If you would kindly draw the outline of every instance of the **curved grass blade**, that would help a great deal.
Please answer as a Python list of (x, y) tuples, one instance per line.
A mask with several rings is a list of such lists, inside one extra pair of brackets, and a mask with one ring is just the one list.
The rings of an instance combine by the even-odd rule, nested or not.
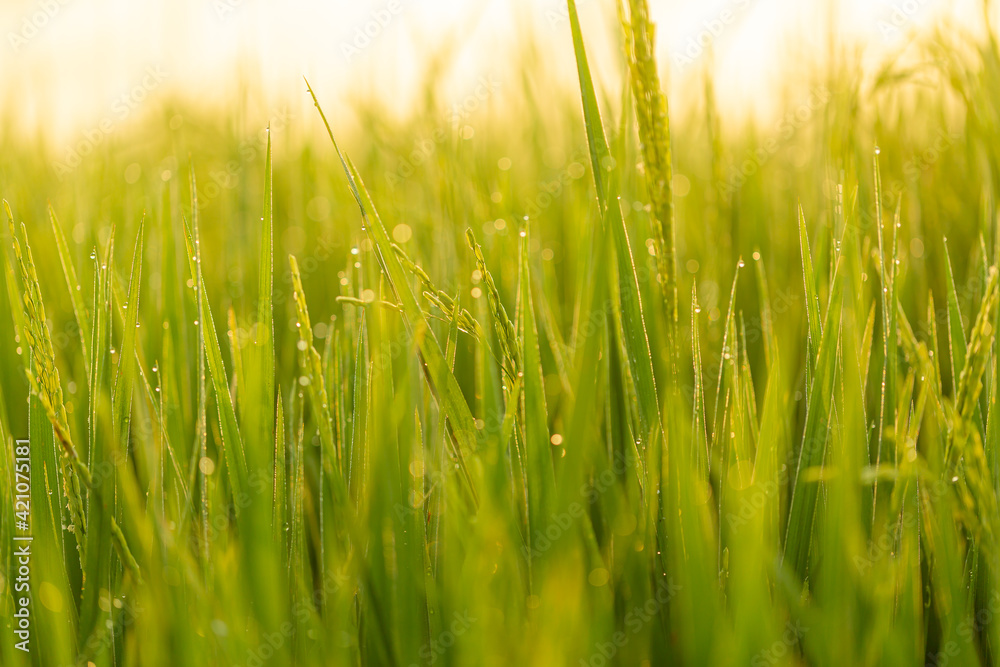
[(316, 415), (316, 420), (320, 434), (320, 440), (325, 453), (324, 462), (324, 470), (331, 477), (337, 496), (334, 500), (338, 507), (346, 507), (347, 499), (346, 486), (340, 473), (342, 453), (339, 445), (334, 438), (333, 423), (322, 365), (321, 357), (314, 346), (312, 326), (307, 306), (298, 263), (294, 255), (289, 255), (295, 305), (298, 319), (297, 325), (302, 351), (300, 358), (303, 375), (308, 381), (307, 385), (309, 398)]
[(531, 286), (531, 275), (528, 257), (528, 241), (527, 230), (523, 230), (520, 245), (520, 303), (521, 311), (519, 336), (523, 366), (524, 388), (521, 394), (520, 411), (523, 418), (528, 494), (529, 534), (528, 546), (530, 554), (530, 536), (543, 531), (545, 522), (549, 520), (555, 501), (555, 481), (549, 434), (543, 375)]
[[(807, 305), (806, 311), (808, 318), (810, 341), (813, 350), (817, 350), (822, 336), (822, 328), (819, 297), (817, 292), (815, 275), (813, 267), (807, 231), (803, 209), (801, 203), (798, 206), (798, 224), (800, 248), (802, 261), (804, 286)], [(816, 358), (810, 358), (810, 367), (814, 367)]]
[(605, 133), (584, 45), (575, 0), (566, 0), (580, 85), (587, 138), (598, 199), (602, 213), (606, 210), (609, 197), (608, 183), (605, 172), (611, 170), (613, 163)]
[(842, 280), (838, 269), (835, 273), (823, 329), (824, 333), (818, 349), (816, 368), (810, 389), (810, 400), (807, 406), (803, 439), (799, 452), (797, 468), (793, 483), (782, 559), (803, 579), (807, 574), (814, 518), (820, 486), (814, 477), (815, 470), (823, 464), (832, 408), (833, 389), (837, 368), (837, 353), (840, 337), (840, 310), (842, 295)]
[(459, 465), (463, 468), (466, 478), (470, 479), (464, 460), (464, 453), (475, 453), (479, 448), (480, 435), (475, 426), (474, 419), (456, 378), (449, 369), (439, 343), (411, 289), (402, 266), (392, 247), (388, 234), (356, 169), (350, 161), (340, 150), (313, 91), (309, 86), (309, 91), (319, 112), (347, 176), (352, 193), (361, 210), (364, 228), (375, 249), (381, 266), (398, 301), (402, 305), (405, 316), (417, 343), (431, 383), (431, 388), (449, 422), (450, 427), (458, 445)]
[(228, 378), (224, 365), (215, 326), (201, 272), (201, 258), (199, 242), (185, 221), (185, 238), (191, 274), (198, 290), (199, 311), (199, 326), (203, 332), (206, 356), (216, 397), (223, 449), (229, 478), (233, 494), (238, 497), (243, 493), (247, 485), (248, 470), (241, 436), (228, 384)]
[(89, 373), (90, 363), (88, 346), (90, 338), (89, 330), (90, 322), (83, 298), (81, 287), (76, 275), (74, 266), (62, 228), (58, 221), (54, 210), (50, 203), (48, 207), (50, 220), (66, 282), (79, 332), (81, 345), (81, 352), (84, 362), (84, 367)]

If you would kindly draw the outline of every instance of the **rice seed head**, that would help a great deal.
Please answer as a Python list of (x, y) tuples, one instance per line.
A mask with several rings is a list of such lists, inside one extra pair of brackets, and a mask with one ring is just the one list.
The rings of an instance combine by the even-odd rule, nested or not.
[(672, 195), (672, 161), (667, 98), (661, 89), (655, 57), (655, 27), (650, 20), (647, 0), (628, 0), (627, 10), (623, 0), (618, 0), (619, 16), (625, 37), (624, 44), (631, 80), (646, 183), (651, 205), (651, 221), (658, 276), (668, 320), (677, 323), (677, 277), (674, 210)]
[(425, 270), (414, 262), (398, 244), (392, 244), (393, 249), (403, 266), (417, 277), (423, 288), (423, 294), (431, 302), (450, 320), (457, 319), (460, 329), (482, 341), (483, 340), (482, 329), (479, 324), (467, 309), (457, 307), (455, 299), (441, 289), (437, 288)]
[(989, 554), (996, 558), (998, 549), (997, 538), (1000, 533), (1000, 518), (998, 514), (998, 503), (983, 443), (978, 429), (973, 423), (973, 414), (983, 387), (982, 378), (990, 359), (990, 352), (996, 333), (993, 326), (998, 300), (998, 272), (995, 266), (990, 269), (987, 284), (981, 305), (967, 345), (966, 362), (959, 378), (952, 415), (952, 425), (945, 467), (954, 480), (960, 518)]
[(293, 285), (293, 296), (297, 312), (300, 341), (300, 362), (304, 375), (308, 380), (308, 386), (311, 397), (315, 404), (317, 412), (321, 414), (319, 421), (322, 438), (327, 441), (332, 448), (339, 468), (341, 460), (341, 447), (334, 437), (332, 421), (329, 414), (329, 403), (321, 356), (314, 346), (314, 337), (298, 264), (294, 255), (288, 255)]
[(969, 419), (972, 415), (983, 387), (982, 378), (988, 364), (992, 342), (996, 333), (993, 329), (994, 314), (998, 301), (997, 285), (998, 281), (998, 272), (996, 267), (991, 267), (981, 306), (967, 345), (965, 366), (961, 372), (955, 403), (956, 410), (962, 419)]
[(309, 315), (305, 300), (304, 290), (302, 285), (301, 276), (297, 261), (294, 255), (289, 255), (289, 262), (291, 270), (291, 275), (293, 283), (293, 297), (295, 304), (300, 337), (310, 349), (313, 345), (313, 334)]
[(499, 293), (492, 276), (487, 267), (484, 254), (471, 229), (467, 229), (466, 234), (467, 241), (476, 258), (477, 267), (482, 275), (487, 288), (487, 297), (504, 361), (504, 369), (512, 379), (517, 377), (520, 368), (518, 340), (516, 330), (501, 301)]
[(7, 216), (15, 256), (23, 283), (23, 303), (26, 317), (24, 331), (34, 364), (34, 370), (30, 366), (25, 370), (32, 393), (39, 399), (53, 427), (55, 435), (61, 446), (64, 490), (81, 554), (85, 547), (86, 521), (79, 478), (70, 461), (78, 461), (77, 452), (73, 444), (63, 399), (61, 384), (50, 333), (47, 326), (45, 311), (36, 270), (25, 226), (21, 224), (21, 238), (24, 244), (23, 249), (16, 233), (13, 216), (8, 202), (4, 199), (3, 204)]

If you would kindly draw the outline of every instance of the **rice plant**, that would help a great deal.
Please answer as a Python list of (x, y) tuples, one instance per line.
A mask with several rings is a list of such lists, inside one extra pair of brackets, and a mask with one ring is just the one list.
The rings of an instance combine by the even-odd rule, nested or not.
[[(599, 77), (588, 24), (568, 0), (559, 48), (574, 59), (576, 80), (551, 80), (529, 44), (513, 64), (520, 87), (503, 98), (513, 111), (445, 125), (419, 162), (409, 149), (440, 124), (437, 70), (426, 81), (428, 108), (391, 122), (375, 106), (357, 108), (362, 133), (333, 111), (333, 93), (305, 81), (300, 95), (312, 114), (293, 130), (250, 126), (260, 145), (233, 136), (242, 110), (213, 115), (177, 100), (167, 118), (149, 116), (67, 176), (38, 168), (37, 144), (6, 138), (0, 186), (6, 207), (0, 273), (0, 665), (795, 665), (1000, 665), (1000, 354), (1000, 294), (998, 48), (986, 2), (983, 35), (946, 25), (912, 40), (917, 60), (893, 59), (871, 79), (836, 57), (813, 82), (792, 90), (778, 128), (721, 129), (714, 82), (706, 76), (696, 114), (676, 114), (647, 0), (604, 2), (620, 81)], [(239, 155), (239, 187), (219, 188), (213, 174)]]

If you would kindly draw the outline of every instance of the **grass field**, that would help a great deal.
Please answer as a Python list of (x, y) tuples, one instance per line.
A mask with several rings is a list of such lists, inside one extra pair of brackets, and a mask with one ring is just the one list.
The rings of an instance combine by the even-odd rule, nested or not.
[(430, 76), (425, 105), (400, 122), (387, 120), (376, 105), (358, 107), (355, 132), (344, 132), (324, 89), (301, 86), (310, 119), (271, 114), (271, 131), (179, 102), (117, 133), (88, 155), (57, 154), (42, 142), (2, 134), (0, 309), (0, 665), (753, 665), (1000, 665), (1000, 359), (995, 338), (1000, 326), (1000, 50), (988, 19), (982, 36), (948, 25), (914, 38), (903, 56), (866, 75), (847, 49), (783, 89), (774, 122), (743, 123), (720, 111), (707, 75), (684, 114), (670, 115), (645, 0), (620, 0), (618, 87), (592, 77), (574, 1), (569, 0), (564, 48), (576, 57), (579, 81), (550, 81), (539, 58), (526, 51), (514, 109), (497, 109), (490, 78), (481, 79), (459, 112), (442, 103)]

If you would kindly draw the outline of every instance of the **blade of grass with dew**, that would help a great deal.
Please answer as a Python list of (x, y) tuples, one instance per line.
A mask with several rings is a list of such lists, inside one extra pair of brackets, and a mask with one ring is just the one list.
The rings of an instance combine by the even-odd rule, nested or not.
[(369, 438), (367, 429), (369, 404), (369, 378), (367, 358), (368, 346), (365, 322), (368, 314), (362, 309), (359, 325), (353, 372), (354, 382), (350, 421), (352, 427), (350, 453), (348, 466), (349, 488), (351, 498), (358, 509), (358, 514), (363, 514), (364, 492), (368, 475), (368, 460)]
[(521, 410), (527, 459), (528, 504), (529, 512), (529, 536), (540, 534), (554, 507), (555, 499), (555, 479), (550, 444), (543, 374), (531, 287), (532, 283), (528, 254), (528, 226), (521, 232), (520, 247), (520, 324), (519, 339), (523, 364), (524, 388), (521, 399)]
[(89, 332), (90, 322), (84, 302), (81, 288), (62, 228), (58, 221), (53, 207), (49, 203), (48, 210), (51, 224), (73, 309), (74, 315), (79, 332), (81, 347), (85, 369), (89, 370), (90, 365), (88, 345), (90, 337)]
[(760, 303), (760, 332), (764, 342), (763, 348), (765, 369), (771, 370), (773, 360), (777, 355), (777, 342), (774, 331), (774, 320), (769, 287), (763, 260), (758, 248), (753, 254), (756, 280)]
[(278, 545), (279, 553), (287, 556), (288, 542), (285, 528), (289, 525), (288, 518), (288, 505), (287, 463), (284, 410), (279, 388), (276, 393), (274, 460), (273, 487), (272, 491), (274, 511), (272, 521), (273, 528), (272, 533), (274, 541)]
[[(374, 480), (378, 480), (374, 490), (372, 521), (392, 528), (372, 537), (373, 550), (379, 550), (379, 541), (384, 543), (381, 552), (390, 561), (383, 577), (366, 565), (365, 577), (374, 592), (384, 585), (388, 590), (378, 596), (381, 603), (374, 609), (373, 622), (384, 628), (384, 621), (391, 623), (386, 629), (392, 632), (398, 647), (398, 654), (403, 664), (420, 660), (420, 649), (432, 640), (427, 629), (427, 608), (426, 581), (423, 569), (425, 559), (423, 510), (410, 511), (424, 491), (412, 473), (417, 439), (401, 406), (412, 404), (411, 392), (420, 387), (418, 379), (421, 372), (418, 364), (407, 357), (398, 371), (392, 350), (394, 342), (406, 337), (405, 321), (393, 310), (381, 309), (369, 319), (369, 335), (379, 351), (374, 358), (372, 389), (373, 405), (372, 415), (377, 417), (369, 427), (375, 432), (372, 467)], [(380, 277), (378, 294), (386, 299), (388, 290), (385, 277)], [(443, 454), (447, 431), (442, 419), (440, 433)], [(457, 337), (457, 317), (448, 329), (454, 341)], [(413, 380), (397, 382), (400, 372)], [(459, 515), (453, 505), (451, 515)], [(461, 310), (456, 301), (454, 310)]]
[(14, 333), (18, 340), (23, 339), (25, 329), (24, 314), (20, 306), (21, 300), (17, 279), (15, 275), (15, 266), (17, 262), (12, 250), (12, 242), (16, 237), (16, 232), (10, 231), (11, 236), (9, 245), (5, 244), (4, 252), (0, 254), (3, 261), (3, 268), (5, 277), (6, 291)]
[(313, 613), (315, 609), (313, 596), (314, 586), (306, 543), (306, 531), (305, 500), (307, 480), (305, 470), (303, 398), (297, 387), (292, 387), (290, 405), (291, 444), (292, 458), (290, 466), (290, 521), (291, 525), (290, 550), (287, 572), (291, 587), (292, 608), (300, 612), (295, 614), (298, 642), (297, 651), (304, 646), (307, 633), (314, 625)]
[[(208, 431), (207, 414), (208, 393), (207, 388), (207, 356), (204, 320), (202, 316), (203, 304), (202, 272), (192, 270), (200, 257), (200, 243), (196, 245), (199, 255), (193, 255), (189, 247), (187, 223), (184, 221), (185, 256), (195, 291), (196, 353), (197, 357), (196, 372), (197, 398), (196, 427), (196, 446), (192, 449), (189, 481), (192, 488), (198, 480), (200, 506), (201, 530), (200, 536), (202, 567), (206, 573), (210, 571), (211, 563), (211, 542), (209, 534), (209, 501), (206, 474), (199, 475), (201, 460), (207, 457), (207, 435)], [(198, 190), (193, 163), (189, 172), (189, 186), (191, 201), (191, 223), (195, 237), (199, 235), (199, 215)], [(183, 308), (183, 298), (180, 303), (179, 310)], [(187, 324), (186, 320), (182, 320), (183, 326)]]
[(342, 338), (340, 329), (335, 329), (332, 334), (327, 336), (323, 363), (326, 373), (326, 382), (332, 397), (332, 415), (335, 441), (338, 445), (339, 456), (338, 465), (341, 476), (347, 479), (345, 459), (346, 437), (345, 415), (344, 411), (345, 395), (343, 352)]
[[(852, 309), (852, 301), (844, 296), (841, 319), (835, 326), (841, 328), (830, 431), (823, 468), (823, 491), (827, 499), (818, 505), (812, 550), (822, 558), (827, 554), (836, 554), (831, 562), (810, 573), (809, 587), (846, 613), (833, 615), (828, 623), (837, 628), (835, 636), (857, 636), (857, 641), (843, 642), (830, 641), (828, 652), (834, 659), (854, 663), (872, 660), (871, 654), (880, 654), (892, 636), (892, 618), (887, 615), (876, 615), (860, 629), (844, 619), (861, 616), (866, 612), (857, 595), (842, 583), (853, 580), (864, 581), (864, 576), (891, 579), (894, 563), (883, 557), (881, 547), (869, 547), (869, 534), (865, 518), (870, 515), (871, 495), (867, 484), (857, 484), (857, 471), (863, 471), (870, 461), (867, 438), (868, 428), (864, 396), (860, 390), (862, 381), (856, 360), (859, 353), (856, 347), (862, 336), (864, 310)], [(898, 536), (899, 510), (881, 512), (870, 533), (876, 544), (884, 544), (884, 535)], [(846, 294), (861, 291), (859, 276), (851, 270), (842, 253), (838, 272)], [(886, 607), (894, 604), (895, 588), (888, 586), (872, 590), (869, 598), (873, 606)], [(885, 470), (886, 478), (898, 477), (898, 470), (890, 467)]]
[(320, 435), (320, 441), (325, 452), (324, 469), (329, 478), (335, 495), (333, 501), (340, 512), (347, 508), (347, 488), (340, 471), (341, 452), (334, 438), (332, 416), (330, 412), (328, 395), (320, 356), (314, 345), (312, 325), (307, 306), (300, 271), (296, 258), (290, 254), (289, 259), (291, 273), (299, 336), (300, 361), (312, 407), (316, 415), (316, 421)]
[[(663, 531), (669, 538), (660, 535), (657, 543), (647, 545), (662, 550), (662, 555), (649, 555), (653, 572), (653, 593), (661, 597), (663, 590), (669, 591), (666, 606), (670, 613), (664, 617), (668, 627), (678, 628), (677, 641), (665, 638), (667, 645), (661, 648), (660, 662), (667, 661), (667, 655), (678, 655), (687, 664), (713, 664), (716, 657), (733, 645), (733, 636), (723, 610), (720, 586), (720, 565), (718, 560), (719, 548), (716, 538), (717, 531), (710, 504), (703, 501), (709, 493), (706, 482), (694, 483), (696, 474), (689, 446), (678, 446), (671, 449), (669, 464), (664, 466), (663, 503)], [(681, 388), (674, 383), (667, 390), (665, 428), (669, 442), (690, 443), (692, 438), (687, 419), (688, 406), (680, 398)]]
[[(40, 664), (49, 665), (72, 664), (77, 650), (77, 611), (67, 572), (62, 533), (63, 518), (59, 500), (58, 458), (63, 458), (57, 451), (58, 446), (53, 426), (47, 417), (49, 411), (36, 394), (32, 393), (28, 404), (31, 505), (31, 533), (30, 550), (32, 554), (29, 573), (30, 587), (47, 604), (32, 604), (34, 642), (30, 642)], [(34, 354), (29, 354), (28, 364), (35, 366)]]
[(772, 617), (758, 613), (761, 604), (770, 604), (769, 580), (761, 576), (774, 556), (769, 547), (780, 539), (778, 518), (781, 501), (779, 493), (788, 476), (783, 477), (778, 462), (783, 460), (787, 445), (782, 433), (781, 425), (783, 402), (780, 395), (785, 389), (781, 383), (780, 366), (773, 364), (765, 392), (760, 431), (761, 446), (757, 449), (750, 479), (745, 480), (736, 475), (730, 476), (730, 488), (727, 493), (727, 509), (720, 521), (726, 525), (727, 544), (730, 550), (730, 577), (725, 589), (734, 613), (736, 627), (748, 630), (737, 635), (734, 650), (740, 657), (733, 659), (738, 664), (752, 663), (755, 656), (779, 640), (781, 629)]
[(693, 378), (692, 427), (694, 435), (692, 444), (694, 449), (692, 459), (701, 478), (706, 478), (709, 470), (710, 442), (707, 430), (708, 426), (704, 390), (704, 375), (701, 348), (700, 325), (698, 316), (701, 311), (698, 301), (696, 284), (692, 284), (691, 318), (692, 356)]
[[(139, 224), (132, 260), (127, 301), (122, 305), (125, 311), (119, 361), (114, 378), (112, 406), (113, 426), (112, 455), (117, 457), (116, 448), (125, 446), (126, 451), (131, 416), (136, 360), (136, 331), (139, 327), (138, 319), (143, 251), (144, 220)], [(108, 280), (113, 280), (110, 270)]]
[(719, 356), (719, 364), (717, 374), (717, 380), (713, 412), (713, 420), (711, 436), (711, 449), (708, 463), (710, 471), (713, 463), (720, 458), (718, 437), (720, 433), (724, 433), (725, 418), (728, 414), (729, 394), (730, 388), (726, 388), (727, 399), (720, 412), (719, 402), (724, 382), (724, 365), (725, 359), (733, 343), (731, 335), (733, 319), (735, 315), (737, 286), (741, 267), (739, 262), (734, 273), (732, 285), (730, 290), (726, 316), (723, 326), (722, 352)]
[[(808, 370), (815, 372), (816, 357), (822, 336), (822, 327), (819, 298), (816, 279), (813, 267), (804, 213), (800, 202), (798, 206), (798, 224), (800, 248), (803, 271), (804, 290), (806, 299), (806, 311), (808, 319), (810, 356)], [(809, 379), (807, 375), (807, 384)]]
[[(647, 472), (646, 488), (648, 493), (658, 492), (651, 499), (659, 498), (659, 492), (662, 487), (662, 468), (666, 465), (667, 447), (659, 411), (660, 402), (653, 374), (650, 351), (640, 299), (638, 282), (631, 249), (618, 201), (613, 201), (608, 209), (610, 218), (605, 222), (614, 235), (621, 299), (622, 319), (626, 335), (626, 348), (629, 355), (629, 363), (634, 372), (640, 419), (640, 440), (646, 456)], [(661, 509), (657, 500), (655, 514), (651, 502), (649, 520), (654, 524), (658, 522)]]
[[(483, 457), (484, 463), (492, 473), (485, 476), (488, 492), (492, 497), (494, 503), (499, 505), (506, 502), (509, 493), (510, 471), (511, 462), (508, 455), (510, 440), (502, 437), (504, 419), (512, 418), (515, 411), (509, 408), (518, 404), (519, 399), (513, 399), (513, 385), (505, 392), (503, 388), (504, 371), (501, 367), (503, 362), (496, 359), (492, 351), (488, 332), (475, 344), (475, 394), (477, 398), (476, 412), (485, 423), (485, 447)], [(475, 313), (478, 321), (488, 322), (491, 315), (490, 299), (486, 282), (486, 274), (480, 269), (479, 284), (484, 286), (481, 297), (475, 300)], [(514, 382), (516, 386), (520, 389), (520, 382)]]
[[(423, 533), (431, 536), (428, 546), (428, 553), (431, 567), (429, 571), (437, 574), (444, 563), (444, 537), (442, 533), (446, 522), (443, 520), (447, 512), (447, 473), (448, 467), (447, 429), (442, 428), (436, 441), (438, 443), (436, 452), (431, 452), (435, 457), (436, 473), (441, 483), (435, 482), (433, 488), (427, 493), (432, 503), (432, 508), (425, 523)], [(445, 351), (445, 356), (450, 370), (454, 373), (458, 344), (458, 311), (460, 307), (456, 299), (453, 310), (453, 318), (448, 330)], [(431, 627), (431, 636), (436, 636), (441, 628)], [(433, 582), (428, 582), (428, 592), (434, 590)], [(435, 617), (431, 619), (433, 625), (439, 625), (439, 619)], [(431, 608), (430, 598), (427, 607)]]
[[(162, 405), (162, 392), (155, 391), (146, 376), (142, 345), (133, 343), (134, 360), (138, 373), (138, 381), (142, 390), (140, 397), (145, 396), (146, 402), (132, 402), (135, 410), (149, 409), (152, 415), (156, 417), (156, 428), (158, 436), (162, 438), (162, 447), (166, 450), (171, 462), (171, 469), (176, 476), (176, 482), (183, 492), (183, 498), (190, 498), (187, 484), (173, 445), (175, 434), (169, 433), (166, 424), (168, 412)], [(115, 273), (111, 272), (108, 278), (111, 285), (110, 296), (112, 302), (127, 305), (130, 300)], [(139, 328), (139, 317), (137, 313), (134, 321), (127, 321), (128, 313), (119, 308), (110, 308), (117, 315), (111, 319), (117, 322), (120, 327)], [(159, 367), (154, 364), (152, 372), (158, 375)], [(140, 414), (140, 421), (146, 423)], [(135, 383), (135, 374), (131, 382)], [(184, 440), (178, 437), (177, 441)]]
[[(957, 389), (959, 375), (965, 366), (966, 358), (966, 350), (968, 343), (965, 332), (950, 255), (948, 249), (948, 242), (945, 238), (942, 242), (947, 306), (948, 343), (950, 356), (952, 382)], [(973, 417), (976, 426), (982, 429), (982, 420), (978, 405)]]
[(816, 358), (816, 371), (809, 389), (810, 399), (807, 405), (804, 432), (799, 451), (797, 466), (792, 484), (787, 526), (784, 539), (783, 560), (803, 579), (807, 575), (814, 518), (819, 491), (819, 483), (815, 477), (816, 471), (822, 464), (825, 456), (836, 367), (836, 354), (840, 338), (840, 312), (842, 292), (841, 278), (838, 271), (835, 275), (827, 308), (826, 319)]
[[(101, 470), (102, 474), (94, 477), (93, 483), (99, 486), (102, 497), (112, 497), (113, 481), (109, 472), (114, 463), (108, 445), (108, 438), (102, 436), (101, 425), (111, 422), (110, 384), (107, 374), (111, 344), (109, 333), (109, 314), (112, 307), (110, 289), (110, 266), (114, 238), (112, 233), (103, 259), (95, 257), (94, 288), (90, 350), (89, 401), (89, 415), (88, 444), (89, 464), (94, 471)], [(100, 609), (100, 589), (111, 590), (110, 576), (111, 556), (105, 542), (110, 532), (111, 515), (104, 503), (91, 500), (88, 504), (88, 524), (92, 529), (88, 539), (91, 554), (84, 566), (85, 575), (80, 613), (80, 629), (82, 638), (92, 637), (107, 620)], [(90, 646), (89, 638), (83, 645)]]
[(873, 302), (869, 310), (869, 313), (865, 328), (862, 335), (862, 339), (859, 350), (860, 357), (859, 362), (861, 370), (862, 386), (863, 391), (867, 391), (872, 348), (874, 336), (874, 328), (876, 317), (876, 304)]
[(592, 166), (592, 175), (595, 181), (596, 191), (602, 214), (602, 221), (610, 196), (605, 174), (613, 165), (596, 96), (593, 81), (584, 46), (575, 0), (566, 0), (581, 92), (586, 133)]
[(273, 190), (271, 132), (268, 126), (265, 165), (265, 176), (260, 255), (258, 267), (259, 275), (258, 295), (257, 336), (253, 349), (257, 354), (251, 357), (255, 363), (254, 371), (249, 375), (260, 378), (250, 388), (253, 393), (249, 402), (253, 409), (260, 407), (259, 417), (251, 422), (250, 428), (259, 435), (261, 443), (273, 442), (275, 392), (274, 377), (275, 360), (273, 322)]
[(198, 290), (199, 312), (198, 326), (202, 328), (205, 345), (205, 353), (212, 379), (221, 433), (223, 454), (225, 458), (228, 477), (234, 496), (238, 497), (246, 491), (248, 471), (241, 436), (228, 384), (228, 379), (223, 362), (220, 347), (204, 281), (201, 275), (201, 252), (196, 230), (192, 231), (185, 222), (185, 236), (190, 272)]
[[(878, 419), (878, 437), (875, 442), (876, 450), (876, 467), (880, 466), (884, 458), (891, 455), (895, 465), (895, 448), (890, 449), (887, 444), (886, 432), (887, 408), (892, 411), (893, 425), (893, 435), (895, 439), (895, 409), (897, 376), (896, 343), (896, 317), (895, 306), (897, 297), (894, 283), (898, 243), (898, 227), (894, 218), (891, 254), (886, 251), (882, 206), (881, 175), (878, 156), (880, 152), (877, 148), (873, 157), (878, 249), (882, 318), (883, 348), (883, 365), (880, 404)], [(878, 497), (879, 481), (877, 477), (873, 493), (873, 522), (878, 510)]]
[[(659, 481), (660, 449), (665, 447), (659, 412), (659, 400), (654, 379), (648, 340), (643, 315), (635, 266), (617, 194), (616, 178), (594, 90), (574, 0), (567, 0), (573, 40), (584, 108), (585, 123), (604, 226), (612, 231), (619, 274), (618, 287), (620, 291), (623, 324), (627, 335), (628, 348), (639, 404), (641, 440), (650, 453), (654, 453), (651, 473)], [(609, 171), (606, 180), (601, 171)]]
[[(274, 485), (264, 472), (275, 470), (275, 365), (273, 306), (273, 199), (272, 136), (268, 125), (265, 155), (263, 205), (260, 228), (256, 327), (251, 327), (252, 338), (245, 343), (244, 388), (241, 396), (240, 431), (236, 437), (242, 437), (248, 476), (250, 503), (245, 509), (247, 530), (240, 536), (247, 559), (248, 576), (262, 635), (267, 636), (278, 631), (287, 615), (285, 591), (289, 587), (280, 572), (281, 554), (268, 534), (273, 532), (274, 500), (266, 487)], [(279, 659), (289, 659), (283, 647), (275, 647)], [(233, 356), (234, 365), (242, 353), (235, 349)], [(315, 381), (322, 384), (321, 371)]]
[(1000, 512), (979, 430), (972, 418), (979, 406), (979, 397), (983, 387), (982, 378), (986, 370), (988, 357), (996, 332), (992, 327), (998, 303), (998, 270), (992, 266), (982, 303), (971, 333), (966, 356), (966, 363), (961, 373), (956, 393), (951, 436), (946, 453), (946, 462), (949, 466), (948, 475), (960, 471), (955, 488), (960, 500), (960, 515), (984, 554), (992, 561), (998, 556), (1000, 533)]
[(254, 419), (248, 415), (253, 412), (249, 398), (249, 392), (247, 374), (245, 367), (254, 351), (243, 349), (253, 344), (244, 342), (239, 334), (240, 327), (234, 306), (230, 305), (226, 312), (226, 325), (225, 334), (229, 344), (230, 357), (233, 365), (233, 378), (231, 382), (231, 393), (235, 398), (235, 409), (242, 421), (240, 423), (241, 431), (246, 430), (246, 420)]
[(565, 340), (550, 300), (546, 298), (542, 281), (539, 276), (533, 273), (533, 282), (535, 291), (543, 297), (539, 301), (538, 307), (541, 329), (544, 332), (548, 347), (554, 361), (556, 374), (559, 379), (562, 391), (566, 397), (571, 398), (574, 392), (570, 376), (571, 361)]
[[(88, 506), (88, 552), (81, 618), (81, 638), (89, 639), (102, 631), (110, 617), (110, 610), (101, 606), (101, 596), (116, 589), (114, 566), (109, 548), (111, 527), (118, 506), (108, 501), (115, 498), (116, 467), (126, 458), (132, 391), (133, 367), (142, 255), (142, 228), (140, 224), (133, 259), (127, 313), (122, 327), (123, 343), (116, 372), (107, 352), (112, 348), (112, 313), (114, 309), (112, 287), (114, 234), (109, 240), (105, 256), (95, 276), (95, 295), (91, 350), (92, 369), (91, 386), (91, 401), (90, 464), (94, 472), (92, 479), (99, 497), (92, 498)], [(110, 438), (102, 436), (98, 428), (103, 423), (110, 423)], [(107, 654), (95, 653), (94, 659), (107, 659)], [(104, 422), (102, 416), (110, 418)]]
[(341, 455), (333, 434), (333, 422), (329, 407), (329, 401), (322, 369), (322, 360), (314, 345), (312, 325), (306, 302), (299, 265), (294, 255), (289, 255), (289, 260), (297, 319), (296, 326), (299, 336), (300, 366), (306, 381), (302, 383), (307, 387), (312, 407), (318, 416), (316, 420), (322, 445), (325, 451), (330, 471), (339, 471), (339, 462)]
[[(421, 474), (415, 477), (406, 508), (412, 523), (422, 538), (421, 547), (424, 569), (425, 612), (422, 627), (426, 628), (426, 637), (438, 637), (443, 630), (440, 611), (443, 607), (445, 585), (439, 580), (446, 566), (444, 541), (448, 536), (445, 518), (448, 514), (447, 461), (447, 431), (443, 427), (437, 434), (427, 434), (437, 443), (436, 448), (427, 446), (424, 432), (420, 418), (420, 408), (415, 408), (414, 413), (415, 429), (413, 439), (412, 463)], [(458, 324), (460, 304), (455, 298), (446, 341), (445, 356), (450, 368), (454, 373), (459, 331)], [(489, 502), (496, 491), (492, 486), (492, 479), (486, 478), (487, 492), (484, 496), (484, 501)], [(492, 438), (487, 438), (485, 454), (488, 459), (494, 452)], [(496, 465), (494, 470), (502, 470), (504, 466)]]
[[(596, 223), (587, 228), (585, 236), (590, 242), (586, 258), (577, 325), (573, 339), (576, 352), (574, 362), (577, 392), (573, 405), (566, 439), (568, 443), (581, 442), (595, 410), (598, 389), (597, 374), (591, 370), (592, 360), (600, 357), (602, 351), (615, 344), (611, 331), (622, 312), (615, 306), (619, 295), (610, 292), (616, 284), (607, 278), (611, 260), (610, 247), (614, 238), (607, 220), (613, 207), (621, 214), (617, 206), (610, 207), (609, 179), (607, 173), (613, 164), (605, 134), (574, 0), (566, 1), (577, 68), (587, 141), (599, 212)], [(641, 472), (642, 462), (634, 438), (629, 437), (627, 445), (634, 454), (634, 460), (641, 483), (647, 490), (647, 494), (652, 493)], [(658, 416), (658, 405), (652, 412), (648, 403), (650, 393), (644, 391), (643, 398), (647, 401), (643, 407), (647, 420), (654, 413)], [(652, 545), (649, 530), (656, 524), (644, 521), (642, 533), (646, 544)], [(577, 466), (577, 474), (583, 474), (582, 457), (575, 457), (570, 460)], [(573, 475), (567, 474), (563, 478), (566, 485), (574, 482)], [(605, 326), (587, 326), (592, 320)]]
[[(353, 195), (362, 212), (363, 226), (376, 250), (376, 254), (396, 297), (402, 305), (431, 381), (431, 387), (444, 413), (448, 417), (451, 430), (458, 445), (459, 464), (465, 471), (466, 477), (470, 479), (464, 460), (464, 454), (478, 451), (478, 434), (471, 412), (454, 375), (449, 371), (440, 346), (407, 282), (403, 268), (395, 254), (385, 228), (357, 170), (350, 161), (340, 150), (313, 91), (309, 86), (309, 91), (325, 125), (332, 143), (345, 171)], [(470, 489), (475, 496), (475, 486)]]

